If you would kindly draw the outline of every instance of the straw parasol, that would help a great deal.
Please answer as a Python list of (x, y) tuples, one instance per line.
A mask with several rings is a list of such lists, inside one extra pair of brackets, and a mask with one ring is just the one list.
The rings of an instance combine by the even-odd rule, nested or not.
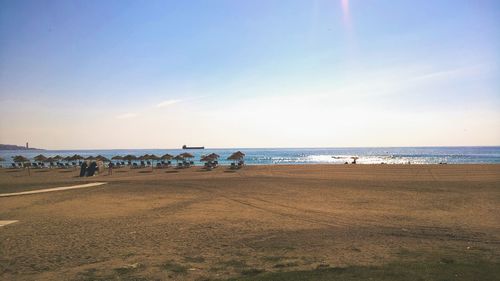
[(95, 157), (97, 161), (98, 160), (104, 162), (109, 162), (111, 161), (107, 158), (101, 155), (99, 155)]
[(125, 160), (123, 159), (124, 157), (117, 155), (118, 156), (114, 156), (110, 159), (115, 160)]
[(189, 153), (185, 152), (179, 155), (182, 157), (185, 158), (194, 158), (194, 155), (193, 155)]
[(181, 155), (183, 154), (179, 155), (178, 155), (173, 158), (173, 159), (177, 161), (177, 162), (185, 160), (183, 159), (185, 158)]
[(125, 156), (124, 155), (123, 160), (128, 161), (138, 160), (137, 159), (137, 157), (133, 155), (129, 155), (131, 154)]
[[(22, 164), (29, 163), (29, 159), (23, 156), (20, 155), (12, 157), (14, 162), (19, 163), (24, 163)], [(29, 165), (26, 165), (24, 166), (28, 168), (28, 175), (30, 175), (30, 170)]]
[(200, 161), (205, 162), (209, 162), (215, 160), (215, 157), (214, 156), (210, 154), (211, 155), (206, 155), (201, 157), (200, 160)]
[(232, 154), (234, 154), (240, 156), (242, 159), (245, 155), (245, 153), (241, 152), (242, 151), (238, 151)]
[(92, 156), (89, 156), (83, 159), (87, 160), (97, 160), (96, 157)]
[[(151, 160), (152, 162), (157, 161), (161, 160), (161, 158), (153, 154), (149, 155), (148, 154), (147, 160)], [(153, 162), (151, 166), (152, 168), (152, 170), (154, 166), (153, 164)]]
[(72, 159), (72, 160), (76, 161), (81, 160), (82, 160), (85, 158), (80, 155), (76, 154), (71, 157)]
[(174, 158), (174, 156), (167, 153), (168, 154), (166, 154), (162, 156), (161, 155), (161, 159), (166, 160), (170, 160)]
[(162, 160), (161, 159), (161, 158), (153, 154), (152, 154), (148, 156), (148, 159), (154, 161)]
[(24, 163), (29, 162), (29, 159), (23, 156), (19, 155), (17, 156), (13, 156), (13, 161), (19, 163)]
[(148, 160), (149, 158), (149, 154), (145, 154), (145, 155), (140, 156), (136, 159), (143, 160)]
[(238, 151), (232, 154), (228, 157), (228, 160), (239, 160), (243, 158), (244, 158), (245, 154), (240, 151)]
[(35, 162), (36, 161), (41, 162), (46, 162), (48, 158), (41, 154), (40, 154), (34, 157)]
[(244, 157), (242, 156), (234, 153), (228, 157), (227, 160), (236, 161), (240, 160)]
[(213, 159), (217, 159), (221, 156), (215, 153), (210, 153), (212, 154), (207, 155), (213, 158)]
[(59, 155), (57, 155), (51, 158), (55, 161), (58, 161), (63, 159), (63, 157)]

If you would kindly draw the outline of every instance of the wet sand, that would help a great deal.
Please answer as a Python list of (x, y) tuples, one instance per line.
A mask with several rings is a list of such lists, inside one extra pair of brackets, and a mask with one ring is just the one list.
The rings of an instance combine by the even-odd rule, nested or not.
[(30, 177), (25, 170), (0, 169), (0, 194), (97, 182), (108, 182), (103, 186), (20, 196), (0, 198), (0, 220), (19, 220), (0, 228), (0, 280), (202, 280), (236, 278), (263, 278), (270, 272), (310, 271), (320, 268), (376, 267), (403, 261), (413, 263), (438, 262), (447, 266), (478, 261), (496, 265), (500, 260), (500, 165), (299, 165), (295, 166), (251, 166), (235, 171), (222, 167), (207, 172), (197, 167), (186, 169), (116, 169), (112, 176), (107, 174), (85, 179), (78, 178), (76, 170), (32, 170)]

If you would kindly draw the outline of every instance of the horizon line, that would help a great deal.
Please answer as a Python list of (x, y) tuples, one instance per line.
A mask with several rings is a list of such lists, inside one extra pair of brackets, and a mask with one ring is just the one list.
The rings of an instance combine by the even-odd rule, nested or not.
[[(496, 145), (445, 145), (411, 146), (343, 146), (333, 147), (335, 146), (327, 147), (263, 147), (212, 147), (201, 149), (186, 149), (189, 150), (208, 150), (243, 149), (344, 149), (367, 148), (468, 148), (491, 147), (500, 147), (500, 144)], [(104, 150), (187, 150), (182, 148), (84, 148), (80, 149), (76, 148), (60, 149), (54, 149), (36, 148), (13, 150), (0, 150), (1, 151), (34, 151), (38, 150), (53, 151), (81, 151)]]

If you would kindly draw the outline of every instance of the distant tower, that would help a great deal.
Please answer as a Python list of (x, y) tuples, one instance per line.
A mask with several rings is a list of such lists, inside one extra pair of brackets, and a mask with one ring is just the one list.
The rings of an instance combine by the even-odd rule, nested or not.
[(29, 145), (27, 141), (26, 144), (26, 149), (29, 149)]

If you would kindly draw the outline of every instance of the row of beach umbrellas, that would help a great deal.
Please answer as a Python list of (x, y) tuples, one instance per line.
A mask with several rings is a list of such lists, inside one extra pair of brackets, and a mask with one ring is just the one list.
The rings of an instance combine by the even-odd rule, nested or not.
[[(185, 152), (176, 156), (166, 154), (160, 157), (153, 154), (147, 154), (138, 157), (134, 155), (119, 156), (115, 156), (110, 159), (112, 160), (121, 160), (125, 161), (144, 160), (158, 161), (161, 160), (168, 160), (185, 161), (183, 160), (194, 158), (195, 156), (189, 153)], [(84, 157), (80, 155), (76, 154), (72, 156), (63, 157), (58, 155), (51, 157), (47, 157), (41, 154), (34, 157), (33, 159), (38, 162), (49, 162), (68, 161), (72, 161), (89, 160), (94, 161), (96, 160), (105, 162), (109, 162), (111, 160), (101, 155)], [(212, 153), (207, 155), (203, 155), (200, 159), (200, 161), (209, 162), (218, 160), (220, 156), (216, 153)], [(245, 155), (242, 151), (237, 151), (229, 156), (227, 160), (237, 161), (243, 159)], [(22, 155), (12, 157), (14, 162), (23, 163), (30, 162), (30, 160)], [(6, 160), (0, 157), (0, 161), (4, 161)]]

